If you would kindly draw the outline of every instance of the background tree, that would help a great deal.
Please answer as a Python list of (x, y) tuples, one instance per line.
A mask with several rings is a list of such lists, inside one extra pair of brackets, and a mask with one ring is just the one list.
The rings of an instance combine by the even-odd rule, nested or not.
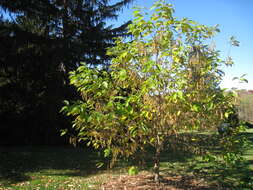
[[(131, 2), (131, 0), (123, 0), (113, 4), (106, 0), (68, 0), (60, 1), (56, 0), (16, 1), (12, 2), (3, 0), (0, 4), (2, 16), (0, 23), (0, 66), (1, 80), (0, 84), (1, 126), (3, 136), (2, 142), (10, 142), (14, 139), (20, 143), (31, 143), (38, 140), (38, 143), (52, 143), (57, 141), (57, 134), (60, 128), (67, 124), (66, 121), (58, 112), (64, 99), (78, 96), (67, 84), (67, 73), (71, 70), (76, 69), (81, 61), (85, 61), (89, 65), (105, 67), (109, 64), (109, 58), (106, 54), (106, 48), (111, 47), (114, 42), (113, 38), (119, 36), (125, 35), (125, 28), (128, 23), (116, 28), (106, 22), (117, 18), (117, 14), (123, 7)], [(12, 132), (8, 132), (11, 125), (13, 128)]]
[(70, 83), (75, 86), (83, 99), (72, 103), (66, 102), (66, 106), (61, 110), (74, 117), (73, 127), (77, 132), (76, 140), (87, 142), (95, 147), (104, 150), (105, 156), (112, 155), (113, 162), (119, 155), (129, 157), (139, 150), (144, 150), (146, 146), (154, 147), (154, 163), (155, 181), (159, 181), (160, 155), (166, 142), (173, 143), (172, 139), (180, 132), (215, 130), (227, 115), (227, 111), (232, 106), (230, 96), (225, 96), (218, 86), (221, 80), (222, 74), (220, 67), (224, 62), (219, 57), (218, 52), (208, 46), (207, 41), (219, 30), (215, 27), (208, 27), (187, 19), (178, 19), (173, 16), (174, 11), (171, 5), (164, 2), (158, 1), (152, 8), (153, 12), (151, 16), (137, 8), (134, 12), (135, 18), (128, 28), (129, 33), (133, 36), (131, 40), (117, 39), (116, 46), (109, 49), (108, 54), (113, 56), (112, 63), (109, 70), (93, 69), (86, 66), (82, 66), (70, 73)]

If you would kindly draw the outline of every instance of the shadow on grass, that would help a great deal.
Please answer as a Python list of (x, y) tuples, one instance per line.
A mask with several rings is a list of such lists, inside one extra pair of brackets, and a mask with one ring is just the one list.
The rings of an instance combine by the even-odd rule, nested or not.
[[(247, 132), (241, 134), (249, 140), (249, 143), (244, 153), (244, 156), (245, 160), (241, 161), (239, 161), (232, 166), (229, 166), (221, 163), (215, 162), (208, 163), (200, 162), (192, 163), (190, 167), (188, 168), (188, 172), (193, 170), (193, 172), (196, 177), (197, 178), (201, 179), (202, 178), (208, 181), (212, 184), (213, 183), (217, 184), (219, 188), (224, 189), (237, 189), (252, 190), (253, 188), (253, 130), (247, 130)], [(214, 148), (211, 147), (216, 145), (212, 143), (210, 149), (214, 150), (218, 148)]]
[(199, 185), (199, 182), (197, 182), (194, 176), (181, 176), (177, 181), (169, 179), (171, 176), (172, 178), (175, 176), (166, 175), (170, 177), (168, 177), (161, 180), (162, 183), (167, 185), (182, 189), (201, 190), (209, 190), (216, 189), (216, 187), (214, 186), (210, 186), (206, 187), (202, 185)]
[[(98, 172), (96, 165), (102, 158), (98, 156), (98, 154), (91, 150), (86, 150), (70, 147), (58, 147), (38, 146), (32, 147), (0, 147), (0, 184), (7, 185), (13, 184), (17, 183), (31, 180), (31, 176), (28, 175), (33, 172), (42, 173), (43, 175), (47, 175), (54, 176), (52, 175), (63, 176), (88, 176)], [(49, 169), (49, 172), (44, 172)]]
[[(192, 179), (201, 180), (203, 179), (208, 182), (211, 189), (253, 189), (253, 177), (253, 131), (251, 131), (243, 134), (251, 141), (249, 145), (248, 150), (245, 154), (247, 159), (246, 161), (236, 165), (235, 167), (228, 167), (224, 165), (213, 164), (201, 162), (198, 156), (196, 156), (199, 150), (193, 147), (204, 147), (210, 150), (218, 151), (216, 139), (209, 134), (183, 134), (177, 138), (182, 139), (179, 141), (168, 141), (173, 143), (168, 144), (167, 148), (163, 153), (161, 159), (161, 171), (164, 176), (181, 176), (183, 181), (179, 183), (179, 187), (184, 180), (188, 180)], [(103, 159), (96, 153), (91, 150), (85, 150), (69, 147), (50, 147), (0, 147), (0, 185), (2, 184), (6, 186), (20, 182), (32, 180), (32, 173), (41, 173), (41, 175), (50, 176), (54, 176), (73, 177), (94, 175), (103, 169), (97, 169), (96, 164)], [(152, 170), (153, 165), (152, 158), (154, 154), (154, 150), (150, 147), (146, 153), (136, 154), (136, 160), (119, 160), (117, 168), (122, 168), (134, 165), (142, 165), (141, 169)], [(190, 140), (193, 145), (191, 148), (186, 148)], [(174, 182), (167, 179), (163, 182), (170, 184)]]
[[(246, 159), (243, 161), (236, 163), (233, 167), (216, 162), (203, 162), (198, 154), (199, 150), (198, 149), (194, 150), (194, 146), (187, 149), (187, 144), (191, 139), (195, 142), (191, 142), (192, 144), (196, 143), (196, 147), (203, 147), (207, 150), (209, 150), (219, 154), (219, 147), (217, 138), (219, 138), (219, 135), (201, 134), (183, 134), (179, 137), (180, 141), (176, 142), (172, 142), (175, 144), (168, 144), (167, 149), (163, 152), (161, 160), (161, 171), (164, 176), (180, 176), (184, 179), (189, 179), (193, 178), (200, 181), (204, 179), (209, 185), (212, 189), (240, 189), (249, 190), (253, 189), (253, 129), (252, 131), (243, 133), (244, 136), (247, 137), (250, 142), (246, 151), (244, 155)], [(145, 161), (146, 163), (144, 169), (152, 170), (153, 165), (152, 161), (152, 157), (146, 157)], [(154, 150), (150, 149), (149, 154), (154, 154)], [(172, 147), (178, 147), (176, 149)]]
[(199, 178), (205, 178), (207, 181), (212, 182), (217, 184), (224, 189), (245, 189), (243, 190), (249, 189), (253, 189), (253, 182), (252, 184), (253, 178), (253, 171), (249, 169), (248, 164), (247, 162), (243, 162), (233, 167), (229, 167), (222, 165), (215, 165), (195, 170), (194, 173)]

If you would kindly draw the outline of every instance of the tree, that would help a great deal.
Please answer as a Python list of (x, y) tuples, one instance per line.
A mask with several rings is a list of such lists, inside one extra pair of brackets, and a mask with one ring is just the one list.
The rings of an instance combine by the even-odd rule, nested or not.
[[(15, 14), (15, 20), (19, 20), (17, 24), (20, 24), (20, 20), (31, 24), (20, 27), (25, 31), (29, 31), (40, 36), (44, 36), (50, 39), (61, 39), (60, 44), (57, 44), (60, 52), (59, 54), (66, 53), (65, 59), (67, 59), (64, 63), (66, 68), (75, 69), (77, 64), (81, 61), (84, 61), (88, 64), (104, 64), (110, 59), (105, 55), (106, 48), (113, 45), (113, 37), (120, 36), (124, 34), (127, 23), (115, 29), (112, 25), (108, 26), (106, 22), (108, 20), (117, 18), (117, 12), (121, 10), (123, 6), (129, 4), (133, 0), (123, 0), (111, 5), (109, 0), (71, 0), (73, 1), (65, 0), (63, 1), (53, 0), (46, 1), (42, 0), (36, 1), (19, 1), (10, 3), (9, 1), (3, 0), (0, 5), (3, 9)], [(33, 29), (37, 27), (40, 31)], [(37, 26), (31, 26), (32, 24)]]
[[(76, 69), (81, 61), (85, 61), (89, 65), (98, 65), (106, 67), (110, 58), (106, 54), (106, 49), (114, 44), (114, 37), (125, 35), (125, 29), (128, 23), (126, 23), (116, 28), (107, 24), (107, 20), (113, 20), (117, 18), (117, 13), (126, 5), (133, 1), (131, 0), (123, 0), (113, 4), (108, 0), (66, 0), (62, 1), (54, 0), (18, 1), (12, 2), (5, 0), (0, 2), (1, 13), (5, 12), (4, 17), (1, 17), (0, 26), (0, 67), (1, 79), (0, 88), (1, 93), (0, 98), (0, 103), (3, 108), (0, 112), (3, 122), (16, 121), (13, 125), (20, 126), (20, 122), (28, 135), (30, 131), (36, 132), (38, 128), (47, 132), (47, 136), (53, 129), (62, 125), (62, 117), (58, 112), (64, 99), (77, 97), (76, 93), (67, 84), (67, 73), (71, 70)], [(36, 123), (27, 124), (32, 119)], [(3, 115), (5, 115), (10, 119), (4, 119)], [(57, 128), (54, 132), (59, 133)], [(9, 118), (10, 114), (14, 118)], [(37, 136), (33, 134), (29, 136)]]
[(222, 74), (220, 67), (223, 63), (217, 51), (208, 46), (207, 41), (218, 31), (217, 27), (206, 27), (186, 18), (178, 19), (173, 16), (174, 10), (171, 5), (159, 0), (152, 8), (153, 12), (151, 16), (137, 8), (134, 12), (135, 18), (128, 28), (129, 32), (133, 37), (129, 39), (118, 38), (115, 46), (109, 49), (107, 54), (113, 56), (112, 63), (108, 71), (97, 68), (90, 68), (84, 65), (70, 73), (70, 83), (75, 86), (83, 99), (72, 103), (66, 102), (66, 106), (61, 110), (74, 118), (73, 128), (78, 132), (76, 139), (80, 141), (86, 141), (96, 148), (104, 150), (105, 156), (112, 155), (113, 162), (119, 155), (129, 157), (139, 150), (144, 150), (147, 144), (155, 149), (154, 164), (155, 181), (159, 182), (160, 155), (166, 142), (180, 132), (208, 130), (216, 129), (225, 117), (231, 105), (230, 98), (226, 97), (218, 85), (221, 80)]

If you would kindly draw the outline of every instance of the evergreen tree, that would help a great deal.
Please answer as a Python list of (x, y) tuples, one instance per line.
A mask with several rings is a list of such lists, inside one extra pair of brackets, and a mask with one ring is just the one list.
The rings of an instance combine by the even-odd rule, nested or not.
[[(125, 35), (125, 29), (128, 22), (117, 28), (107, 25), (107, 20), (116, 19), (119, 11), (133, 0), (123, 0), (113, 4), (106, 0), (29, 0), (15, 1), (1, 0), (0, 5), (1, 15), (5, 15), (0, 18), (0, 74), (0, 91), (1, 119), (3, 123), (8, 123), (4, 126), (14, 125), (23, 123), (24, 127), (19, 129), (24, 130), (24, 135), (37, 137), (33, 133), (41, 134), (38, 129), (42, 130), (47, 137), (50, 130), (57, 134), (57, 127), (62, 127), (61, 117), (58, 113), (62, 100), (74, 95), (74, 91), (67, 85), (67, 75), (68, 71), (75, 69), (79, 66), (80, 62), (84, 62), (92, 66), (107, 66), (110, 61), (106, 53), (106, 49), (112, 46), (114, 42), (113, 38), (119, 36)], [(9, 121), (15, 121), (12, 125)], [(29, 139), (27, 141), (31, 142), (33, 140)]]

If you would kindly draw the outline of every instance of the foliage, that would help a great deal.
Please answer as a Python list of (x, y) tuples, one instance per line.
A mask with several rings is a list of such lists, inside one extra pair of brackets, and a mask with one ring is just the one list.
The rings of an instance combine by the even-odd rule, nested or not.
[(12, 23), (16, 26), (11, 28), (14, 37), (16, 33), (15, 28), (20, 30), (23, 34), (24, 39), (30, 38), (29, 42), (34, 42), (35, 39), (41, 41), (40, 37), (50, 44), (50, 39), (54, 39), (54, 43), (51, 43), (52, 46), (58, 46), (54, 53), (57, 55), (64, 55), (61, 61), (64, 62), (65, 69), (75, 69), (79, 61), (84, 61), (88, 64), (100, 64), (102, 65), (108, 63), (108, 57), (105, 53), (107, 47), (111, 47), (113, 44), (113, 37), (124, 35), (127, 23), (117, 28), (107, 24), (106, 21), (110, 20), (114, 20), (118, 17), (117, 12), (121, 10), (126, 5), (133, 1), (131, 0), (122, 0), (116, 3), (113, 3), (108, 0), (99, 0), (93, 1), (81, 0), (63, 1), (51, 0), (47, 1), (41, 0), (23, 1), (10, 3), (8, 0), (3, 0), (0, 5), (2, 10), (5, 10), (7, 14), (11, 15), (13, 20)]
[[(75, 100), (78, 96), (71, 87), (67, 84), (67, 73), (71, 70), (77, 69), (81, 60), (90, 65), (98, 65), (106, 67), (110, 59), (106, 54), (106, 48), (111, 47), (114, 43), (113, 37), (125, 36), (127, 23), (123, 24), (118, 27), (114, 27), (107, 24), (109, 20), (115, 20), (119, 11), (126, 5), (133, 1), (129, 0), (122, 0), (117, 3), (113, 3), (108, 0), (98, 0), (94, 1), (82, 0), (66, 0), (62, 1), (54, 0), (28, 0), (11, 2), (7, 0), (0, 0), (0, 14), (5, 16), (0, 17), (0, 92), (0, 116), (2, 125), (1, 138), (1, 143), (37, 143), (41, 144), (55, 143), (61, 127), (65, 128), (69, 123), (58, 111), (62, 105), (62, 100), (70, 98)], [(45, 138), (38, 142), (39, 138)], [(25, 134), (21, 136), (20, 131)], [(10, 132), (10, 127), (14, 129)], [(4, 138), (8, 136), (13, 138)]]
[[(73, 103), (65, 102), (68, 104), (61, 110), (67, 114), (74, 117), (73, 128), (78, 131), (77, 140), (87, 142), (96, 148), (103, 148), (106, 157), (111, 155), (114, 162), (119, 155), (128, 157), (139, 151), (143, 151), (147, 145), (155, 148), (154, 163), (155, 181), (159, 180), (160, 155), (164, 147), (165, 142), (173, 143), (172, 138), (180, 133), (194, 131), (214, 130), (229, 114), (230, 108), (234, 105), (231, 101), (232, 96), (226, 95), (218, 86), (223, 73), (219, 68), (224, 62), (219, 57), (219, 53), (208, 46), (208, 40), (218, 31), (217, 27), (207, 27), (186, 18), (180, 19), (173, 16), (174, 10), (171, 5), (159, 0), (152, 8), (152, 16), (138, 8), (134, 12), (135, 19), (128, 27), (132, 39), (117, 38), (116, 45), (108, 50), (108, 55), (113, 56), (112, 63), (108, 70), (102, 70), (98, 68), (90, 68), (84, 65), (70, 73), (70, 83), (75, 86), (83, 99)], [(190, 142), (186, 146), (194, 146)]]
[(131, 166), (128, 170), (128, 174), (131, 175), (137, 175), (138, 173), (138, 168), (135, 166)]

